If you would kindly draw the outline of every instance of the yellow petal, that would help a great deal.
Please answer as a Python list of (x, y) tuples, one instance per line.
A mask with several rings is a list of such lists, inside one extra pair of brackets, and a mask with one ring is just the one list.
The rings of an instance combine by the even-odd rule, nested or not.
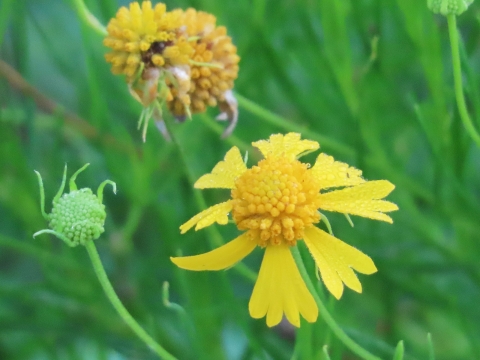
[(360, 293), (362, 292), (362, 287), (357, 277), (351, 268), (365, 274), (371, 274), (377, 271), (372, 259), (357, 249), (315, 227), (305, 229), (304, 241), (316, 262), (320, 270), (321, 275), (327, 289), (339, 300), (343, 292), (343, 283), (351, 289)]
[(196, 225), (195, 229), (196, 231), (208, 226), (216, 222), (219, 224), (224, 225), (228, 223), (228, 214), (232, 209), (232, 201), (228, 201), (210, 207), (198, 214), (193, 217), (184, 224), (180, 226), (181, 234), (183, 234), (195, 225)]
[[(360, 282), (357, 277), (353, 271), (343, 260), (343, 256), (335, 251), (335, 248), (332, 247), (334, 244), (321, 238), (319, 242), (318, 237), (314, 244), (310, 243), (310, 248), (313, 248), (313, 251), (317, 251), (320, 252), (327, 264), (332, 269), (337, 273), (341, 280), (346, 286), (359, 293), (363, 292), (362, 291), (362, 287)], [(324, 231), (322, 235), (328, 235)], [(310, 238), (307, 242), (311, 240)]]
[(321, 184), (320, 189), (332, 187), (350, 186), (360, 184), (366, 181), (361, 177), (362, 171), (341, 162), (335, 161), (333, 157), (322, 153), (318, 156), (314, 165), (310, 171)]
[(209, 252), (195, 256), (177, 257), (170, 257), (171, 261), (179, 267), (188, 270), (198, 271), (211, 270), (221, 270), (232, 266), (252, 252), (256, 246), (256, 242), (252, 240), (244, 233), (235, 239), (220, 247)]
[(290, 160), (293, 160), (298, 157), (304, 152), (318, 149), (319, 145), (317, 142), (308, 140), (300, 140), (301, 135), (297, 133), (289, 133), (285, 135), (279, 134), (271, 135), (269, 140), (260, 140), (251, 144), (259, 149), (265, 158), (274, 157), (285, 157)]
[(309, 229), (306, 229), (304, 235), (304, 240), (317, 265), (319, 269), (322, 280), (328, 290), (333, 294), (335, 298), (340, 299), (343, 293), (343, 283), (339, 275), (331, 265), (325, 258), (322, 252), (313, 245), (315, 243), (312, 238), (313, 233), (312, 235), (307, 233)]
[(234, 147), (229, 150), (225, 156), (224, 161), (220, 161), (213, 169), (211, 173), (204, 175), (198, 179), (194, 185), (195, 188), (203, 189), (206, 188), (224, 188), (233, 189), (235, 186), (235, 179), (245, 172), (247, 169), (245, 164), (237, 147)]
[(272, 246), (267, 246), (265, 252), (258, 278), (253, 291), (249, 304), (250, 315), (254, 318), (261, 318), (267, 315), (266, 323), (270, 327), (276, 325), (280, 322), (283, 314), (285, 314), (288, 320), (294, 325), (300, 327), (300, 314), (309, 322), (315, 322), (318, 316), (318, 309), (312, 296), (308, 290), (297, 268), (294, 260), (287, 245), (274, 245)]
[[(298, 305), (297, 300), (294, 296), (290, 296), (286, 295), (284, 299), (284, 312), (287, 319), (290, 323), (297, 327), (300, 327), (300, 318), (299, 309)], [(316, 320), (316, 316), (315, 318), (312, 322)], [(268, 318), (267, 320), (267, 325), (268, 323)], [(316, 308), (316, 303), (315, 306)]]
[(318, 207), (324, 210), (333, 211), (361, 216), (377, 220), (381, 220), (391, 223), (393, 222), (391, 218), (383, 213), (398, 210), (397, 205), (388, 201), (380, 200), (386, 196), (394, 189), (394, 185), (385, 180), (379, 180), (377, 181), (371, 181), (348, 188), (334, 191), (318, 195)]
[[(343, 262), (358, 272), (364, 274), (369, 275), (378, 271), (372, 259), (368, 256), (359, 250), (336, 238), (324, 232), (324, 234), (328, 235), (325, 242), (330, 244), (330, 248), (334, 248), (336, 253), (339, 254)], [(317, 230), (321, 232), (318, 228)]]
[[(280, 298), (278, 301), (274, 301), (270, 302), (269, 308), (267, 312), (266, 321), (268, 327), (272, 327), (278, 324), (282, 320), (283, 312), (283, 303)], [(298, 327), (300, 325), (294, 324)]]

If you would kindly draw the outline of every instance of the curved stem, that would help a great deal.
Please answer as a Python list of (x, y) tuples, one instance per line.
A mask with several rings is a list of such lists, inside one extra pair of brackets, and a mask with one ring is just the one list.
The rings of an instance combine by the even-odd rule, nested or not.
[(349, 337), (340, 327), (335, 321), (318, 295), (314, 286), (306, 270), (298, 248), (296, 246), (291, 248), (293, 257), (310, 293), (311, 293), (319, 309), (320, 315), (340, 341), (349, 349), (354, 353), (363, 359), (368, 360), (381, 360), (380, 358), (372, 354), (363, 348)]
[(97, 32), (100, 36), (106, 36), (108, 33), (106, 29), (92, 13), (88, 9), (83, 0), (73, 0), (73, 3), (80, 19), (88, 26)]
[(96, 274), (107, 297), (118, 313), (126, 323), (144, 343), (148, 345), (160, 358), (170, 360), (177, 359), (168, 352), (151, 337), (146, 333), (144, 329), (140, 326), (123, 305), (114, 290), (107, 276), (93, 241), (89, 241), (85, 246), (87, 250)]
[(450, 13), (447, 17), (449, 31), (452, 59), (455, 92), (458, 110), (464, 126), (470, 136), (480, 148), (480, 136), (474, 126), (468, 112), (463, 91), (462, 76), (461, 64), (459, 48), (459, 38), (456, 23), (456, 15)]
[(185, 330), (186, 330), (191, 341), (194, 343), (195, 336), (195, 332), (194, 327), (185, 309), (180, 305), (176, 303), (171, 302), (169, 298), (169, 281), (164, 281), (162, 289), (162, 300), (165, 307), (177, 313), (180, 319)]

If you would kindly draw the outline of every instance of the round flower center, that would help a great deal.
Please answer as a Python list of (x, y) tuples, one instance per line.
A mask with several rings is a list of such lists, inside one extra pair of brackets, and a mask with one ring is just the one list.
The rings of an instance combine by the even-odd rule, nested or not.
[(290, 245), (295, 245), (296, 241), (302, 239), (304, 234), (304, 229), (319, 221), (320, 217), (315, 202), (320, 187), (308, 170), (308, 165), (295, 160), (293, 161), (282, 158), (266, 158), (240, 176), (235, 182), (236, 188), (231, 192), (234, 202), (232, 214), (239, 230), (250, 230), (249, 234), (257, 241), (260, 246), (275, 245), (286, 243)]

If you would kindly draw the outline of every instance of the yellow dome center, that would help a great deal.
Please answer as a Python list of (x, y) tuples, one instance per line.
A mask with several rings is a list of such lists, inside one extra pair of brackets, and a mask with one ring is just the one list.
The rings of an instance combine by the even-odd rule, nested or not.
[(261, 161), (255, 166), (245, 172), (236, 180), (232, 195), (234, 202), (232, 214), (239, 230), (250, 230), (249, 234), (258, 242), (259, 246), (276, 245), (283, 243), (290, 245), (295, 245), (296, 241), (302, 239), (304, 234), (304, 229), (319, 221), (320, 217), (315, 203), (320, 187), (308, 170), (308, 165), (302, 163), (297, 160), (292, 161), (284, 158), (268, 158)]

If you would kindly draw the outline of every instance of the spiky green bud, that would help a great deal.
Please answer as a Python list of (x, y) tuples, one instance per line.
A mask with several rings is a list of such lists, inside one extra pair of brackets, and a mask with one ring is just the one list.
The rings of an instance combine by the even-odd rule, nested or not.
[(98, 188), (97, 195), (93, 194), (91, 189), (85, 188), (78, 190), (75, 183), (76, 176), (90, 164), (86, 164), (73, 175), (70, 180), (70, 192), (62, 195), (66, 180), (66, 166), (61, 186), (57, 194), (53, 200), (53, 206), (51, 214), (46, 214), (44, 210), (44, 196), (43, 183), (40, 174), (36, 172), (39, 180), (41, 203), (41, 210), (45, 219), (49, 221), (49, 229), (42, 230), (34, 234), (34, 237), (42, 233), (49, 233), (53, 234), (70, 246), (84, 245), (89, 241), (97, 239), (104, 231), (104, 224), (106, 217), (105, 207), (102, 203), (103, 189), (106, 184), (111, 184), (116, 192), (116, 187), (115, 183), (109, 180), (105, 180)]
[(97, 239), (104, 231), (104, 224), (106, 217), (105, 207), (92, 192), (89, 188), (82, 189), (63, 194), (59, 200), (53, 203), (52, 213), (49, 215), (50, 219), (49, 227), (54, 231), (62, 234), (71, 241), (73, 245), (83, 244), (87, 241)]
[(466, 11), (473, 2), (473, 0), (428, 0), (428, 5), (429, 9), (436, 13), (441, 14), (445, 16), (450, 15), (459, 15)]

